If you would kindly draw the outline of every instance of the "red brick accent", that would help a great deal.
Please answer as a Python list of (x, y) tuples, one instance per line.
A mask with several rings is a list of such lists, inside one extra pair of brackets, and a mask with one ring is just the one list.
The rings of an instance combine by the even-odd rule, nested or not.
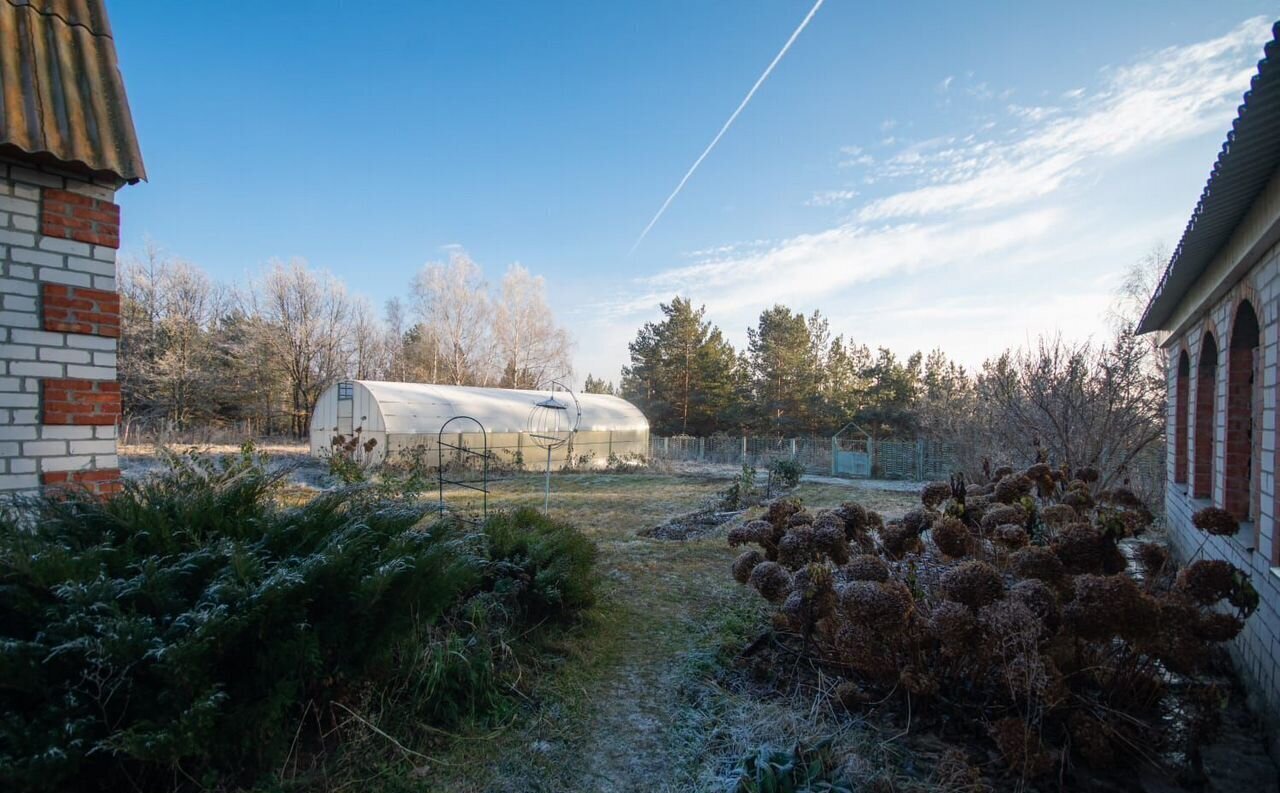
[(1200, 499), (1213, 499), (1215, 419), (1216, 363), (1216, 346), (1209, 350), (1204, 349), (1205, 345), (1216, 345), (1216, 338), (1212, 335), (1204, 333), (1201, 342), (1202, 352), (1197, 370), (1197, 378), (1194, 411), (1193, 497)]
[(1178, 359), (1174, 407), (1174, 440), (1175, 450), (1174, 483), (1184, 483), (1188, 482), (1188, 425), (1190, 389), (1190, 366), (1188, 353), (1184, 347)]
[(120, 210), (118, 205), (111, 202), (60, 189), (44, 188), (43, 193), (43, 207), (41, 217), (41, 233), (46, 236), (56, 237), (115, 248), (119, 247)]
[(81, 489), (97, 496), (107, 496), (116, 494), (122, 491), (121, 473), (119, 469), (86, 470), (47, 472), (41, 474), (41, 483), (49, 488), (65, 490)]
[(115, 425), (121, 413), (120, 385), (116, 382), (69, 379), (47, 379), (42, 382), (42, 423), (52, 425)]
[(1239, 520), (1246, 521), (1252, 518), (1251, 482), (1253, 478), (1254, 438), (1254, 405), (1255, 377), (1258, 347), (1231, 348), (1228, 353), (1227, 396), (1225, 435), (1225, 473), (1224, 508)]
[(120, 336), (120, 318), (121, 306), (120, 297), (116, 292), (51, 284), (42, 284), (42, 304), (43, 328), (48, 331), (87, 334), (114, 338)]

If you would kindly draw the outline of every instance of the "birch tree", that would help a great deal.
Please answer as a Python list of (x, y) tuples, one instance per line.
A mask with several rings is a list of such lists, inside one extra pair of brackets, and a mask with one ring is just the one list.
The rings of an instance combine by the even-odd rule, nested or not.
[(533, 389), (554, 378), (571, 374), (571, 341), (568, 332), (556, 324), (555, 318), (546, 301), (545, 281), (541, 276), (533, 276), (521, 265), (513, 264), (502, 279), (500, 295), (494, 310), (493, 330), (496, 361), (501, 367), (500, 383), (503, 387)]
[(265, 346), (270, 349), (288, 384), (292, 433), (299, 438), (308, 431), (311, 409), (323, 390), (346, 374), (350, 360), (349, 341), (352, 323), (352, 306), (344, 286), (329, 274), (310, 270), (302, 259), (293, 259), (288, 264), (278, 261), (273, 262), (254, 288), (252, 300), (254, 312), (261, 318)]
[(438, 346), (438, 362), (433, 362), (432, 381), (458, 385), (489, 385), (492, 371), (491, 355), (493, 347), (490, 327), (494, 313), (486, 283), (478, 266), (464, 251), (451, 251), (449, 263), (430, 263), (415, 278), (412, 288), (414, 309), (426, 336), (433, 338)]

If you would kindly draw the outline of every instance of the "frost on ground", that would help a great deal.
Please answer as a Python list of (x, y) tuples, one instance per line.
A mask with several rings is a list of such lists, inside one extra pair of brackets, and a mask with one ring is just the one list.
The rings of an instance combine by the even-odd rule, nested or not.
[[(339, 483), (330, 475), (327, 463), (310, 455), (308, 446), (304, 444), (262, 444), (255, 446), (255, 450), (268, 456), (268, 468), (273, 471), (286, 470), (285, 481), (287, 485), (307, 490), (326, 490), (335, 487)], [(139, 444), (120, 447), (118, 452), (121, 471), (126, 480), (142, 479), (162, 469), (165, 465), (163, 447)], [(216, 456), (241, 454), (240, 447), (232, 445), (191, 445), (169, 447), (172, 452), (184, 452), (193, 449), (203, 453)]]

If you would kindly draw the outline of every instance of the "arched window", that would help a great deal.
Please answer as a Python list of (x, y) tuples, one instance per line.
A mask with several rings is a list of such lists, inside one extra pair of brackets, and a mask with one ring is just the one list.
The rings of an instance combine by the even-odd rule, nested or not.
[(1188, 480), (1188, 418), (1190, 407), (1188, 403), (1190, 392), (1190, 360), (1188, 352), (1184, 349), (1178, 358), (1174, 404), (1174, 441), (1175, 451), (1174, 482), (1185, 484)]
[(1215, 400), (1217, 365), (1218, 361), (1217, 342), (1213, 334), (1206, 331), (1202, 336), (1197, 371), (1194, 422), (1194, 449), (1193, 494), (1195, 498), (1208, 499), (1213, 498)]
[(1252, 520), (1254, 510), (1255, 433), (1254, 428), (1255, 385), (1257, 381), (1260, 334), (1257, 316), (1253, 307), (1247, 300), (1241, 302), (1237, 309), (1229, 343), (1228, 357), (1224, 471), (1225, 475), (1224, 508), (1240, 521)]

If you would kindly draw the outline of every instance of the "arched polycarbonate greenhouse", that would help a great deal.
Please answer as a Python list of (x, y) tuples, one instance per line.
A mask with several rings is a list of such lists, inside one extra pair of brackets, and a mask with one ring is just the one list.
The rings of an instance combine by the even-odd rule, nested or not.
[[(361, 441), (376, 440), (370, 455), (375, 462), (392, 458), (408, 449), (423, 448), (428, 463), (435, 463), (441, 428), (448, 424), (444, 442), (481, 452), (485, 441), (475, 422), (451, 419), (466, 416), (483, 426), (490, 451), (499, 463), (540, 468), (546, 463), (546, 450), (539, 447), (529, 432), (530, 418), (538, 402), (548, 399), (549, 392), (539, 391), (392, 382), (349, 380), (334, 384), (320, 396), (313, 412), (310, 429), (311, 454), (324, 457), (331, 451), (335, 436), (350, 438), (358, 429)], [(621, 459), (648, 454), (649, 424), (641, 412), (626, 400), (610, 395), (578, 394), (581, 416), (577, 432), (569, 442), (552, 451), (552, 465), (559, 468), (571, 459), (577, 464), (605, 465), (612, 455)]]

